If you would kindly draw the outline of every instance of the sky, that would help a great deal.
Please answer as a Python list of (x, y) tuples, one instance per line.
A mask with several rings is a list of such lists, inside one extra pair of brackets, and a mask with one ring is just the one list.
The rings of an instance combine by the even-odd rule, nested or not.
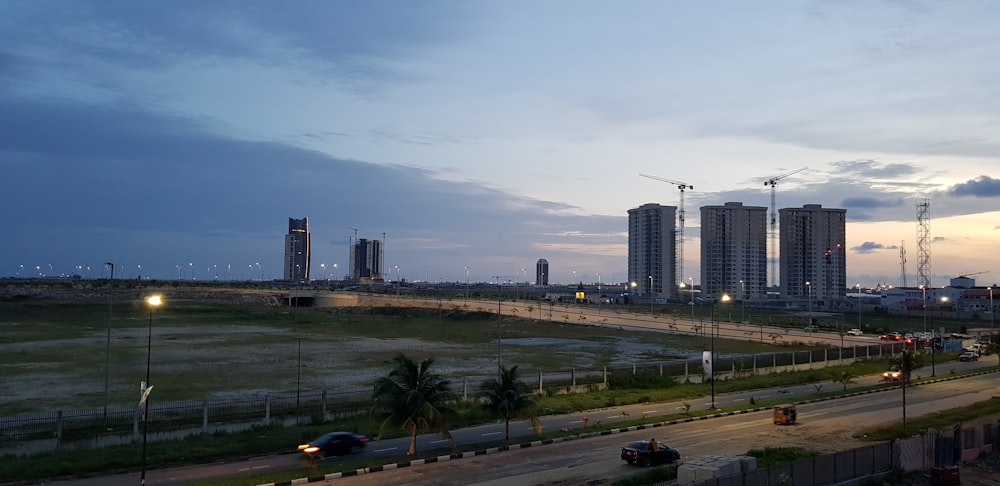
[(902, 285), (900, 247), (905, 248), (907, 285), (917, 285), (917, 203), (928, 200), (931, 286), (945, 286), (950, 277), (973, 274), (982, 286), (1000, 282), (996, 254), (1000, 233), (1000, 4), (990, 1), (569, 1), (264, 1), (6, 0), (0, 3), (0, 277), (79, 274), (90, 278), (108, 277), (106, 262), (116, 262), (116, 278), (211, 279), (279, 278), (289, 218), (308, 218), (312, 236), (312, 277), (343, 278), (350, 243), (354, 237), (386, 240), (384, 262), (394, 280), (465, 281), (505, 279), (533, 281), (535, 262), (544, 257), (550, 263), (550, 283), (627, 281), (627, 210), (648, 203), (679, 205), (679, 187), (639, 175), (647, 174), (687, 183), (684, 274), (699, 283), (699, 207), (732, 202), (770, 208), (770, 178), (801, 169), (775, 185), (777, 209), (812, 204), (847, 209), (847, 278), (849, 285)]

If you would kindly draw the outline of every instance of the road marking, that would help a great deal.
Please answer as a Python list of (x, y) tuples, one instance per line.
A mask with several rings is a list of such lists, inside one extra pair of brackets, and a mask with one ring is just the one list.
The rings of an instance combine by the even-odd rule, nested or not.
[(255, 466), (248, 468), (241, 468), (237, 470), (240, 472), (249, 471), (253, 471), (259, 469), (263, 469), (272, 467), (268, 465), (264, 465), (262, 466)]
[(450, 440), (444, 439), (443, 440), (439, 440), (430, 442), (431, 444), (435, 444), (447, 442), (451, 442)]
[(498, 431), (499, 432), (492, 432), (480, 434), (483, 436), (500, 435), (503, 433)]
[(375, 452), (384, 452), (396, 450), (399, 448), (397, 447), (393, 447), (389, 448), (381, 449), (376, 449)]

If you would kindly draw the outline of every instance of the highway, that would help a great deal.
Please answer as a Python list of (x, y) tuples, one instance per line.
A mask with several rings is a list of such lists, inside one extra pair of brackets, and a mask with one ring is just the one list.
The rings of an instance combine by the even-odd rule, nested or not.
[[(324, 482), (328, 484), (373, 485), (512, 484), (579, 484), (584, 479), (614, 478), (638, 472), (617, 457), (621, 446), (631, 440), (647, 440), (652, 437), (679, 450), (683, 459), (709, 455), (733, 455), (768, 446), (798, 446), (823, 452), (847, 449), (860, 444), (850, 437), (856, 430), (901, 418), (901, 394), (898, 387), (887, 385), (888, 391), (800, 405), (798, 426), (779, 427), (772, 425), (769, 411), (755, 412), (588, 438), (368, 474)], [(989, 398), (997, 393), (997, 373), (910, 387), (907, 394), (907, 417), (913, 417)], [(303, 466), (299, 454), (283, 454), (243, 461), (163, 469), (147, 472), (147, 485), (185, 485), (212, 478), (246, 477), (265, 472), (292, 469)], [(656, 416), (685, 410), (685, 402), (672, 402), (623, 406), (572, 414), (542, 417), (545, 430), (568, 429), (585, 433), (584, 416), (589, 425), (646, 417), (649, 424), (660, 423)], [(750, 399), (798, 401), (817, 390), (814, 384), (715, 396), (717, 407), (747, 405)], [(473, 444), (502, 438), (503, 422), (452, 431), (457, 444)], [(404, 460), (409, 438), (373, 442), (359, 457), (380, 457)], [(138, 480), (138, 472), (96, 478), (44, 483), (87, 486), (94, 485), (134, 485)], [(420, 435), (418, 439), (418, 451), (440, 450), (443, 457), (449, 453), (448, 443), (435, 435)], [(511, 435), (528, 442), (535, 432), (523, 422), (511, 422)], [(947, 371), (979, 368), (993, 368), (993, 361), (947, 364)], [(687, 401), (693, 410), (710, 408), (709, 396)], [(879, 382), (879, 377), (870, 376), (857, 379), (854, 387)], [(822, 387), (841, 387), (833, 383), (825, 383)], [(948, 372), (941, 370), (938, 376), (946, 376)], [(330, 464), (341, 459), (329, 458)]]

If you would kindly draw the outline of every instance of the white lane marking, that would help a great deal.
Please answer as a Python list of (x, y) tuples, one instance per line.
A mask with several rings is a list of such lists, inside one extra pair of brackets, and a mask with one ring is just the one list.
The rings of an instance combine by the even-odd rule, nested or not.
[(480, 434), (483, 436), (500, 435), (503, 433), (498, 431), (499, 432), (492, 432)]
[(381, 449), (376, 449), (375, 452), (382, 452), (391, 451), (399, 449), (398, 447), (393, 447), (389, 448)]
[(268, 465), (263, 465), (261, 466), (255, 466), (248, 468), (241, 468), (237, 470), (241, 472), (248, 471), (253, 471), (259, 469), (264, 469), (272, 467)]

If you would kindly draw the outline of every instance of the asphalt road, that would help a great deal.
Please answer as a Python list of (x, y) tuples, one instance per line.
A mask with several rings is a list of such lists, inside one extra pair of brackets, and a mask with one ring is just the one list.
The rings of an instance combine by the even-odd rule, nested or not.
[[(437, 463), (375, 473), (328, 482), (332, 484), (427, 484), (507, 484), (515, 476), (518, 484), (575, 484), (581, 478), (612, 478), (636, 472), (634, 468), (626, 467), (617, 455), (621, 446), (631, 440), (648, 440), (651, 435), (682, 452), (682, 458), (726, 454), (741, 454), (754, 447), (797, 445), (812, 449), (824, 444), (848, 447), (852, 430), (899, 418), (899, 414), (886, 411), (900, 409), (901, 395), (895, 386), (889, 391), (799, 406), (799, 426), (777, 429), (771, 422), (769, 412), (760, 412), (673, 425), (643, 431), (627, 432)], [(265, 472), (301, 468), (302, 462), (299, 454), (285, 454), (240, 461), (147, 471), (147, 485), (187, 485), (211, 478), (246, 477)], [(912, 387), (907, 395), (907, 416), (912, 417), (988, 398), (996, 393), (997, 374), (986, 375)], [(589, 426), (599, 422), (606, 424), (643, 417), (655, 424), (656, 416), (683, 411), (685, 402), (640, 404), (542, 418), (544, 429), (585, 431), (584, 416)], [(715, 396), (717, 408), (747, 404), (752, 399), (797, 401), (816, 391), (816, 385), (809, 385)], [(472, 444), (502, 438), (503, 422), (453, 431), (457, 444)], [(361, 457), (404, 458), (409, 444), (408, 437), (370, 444)], [(134, 485), (138, 483), (138, 472), (95, 478), (42, 483), (82, 486), (99, 485)], [(442, 456), (449, 453), (448, 443), (435, 435), (418, 436), (418, 451), (441, 450)], [(946, 376), (948, 371), (993, 366), (993, 360), (973, 363), (949, 363), (946, 370), (939, 368), (939, 376)], [(523, 422), (511, 422), (511, 436), (528, 440), (535, 432)], [(711, 396), (686, 401), (693, 411), (711, 409)], [(881, 378), (870, 376), (857, 379), (857, 386), (876, 383)], [(823, 388), (842, 386), (827, 382)]]

